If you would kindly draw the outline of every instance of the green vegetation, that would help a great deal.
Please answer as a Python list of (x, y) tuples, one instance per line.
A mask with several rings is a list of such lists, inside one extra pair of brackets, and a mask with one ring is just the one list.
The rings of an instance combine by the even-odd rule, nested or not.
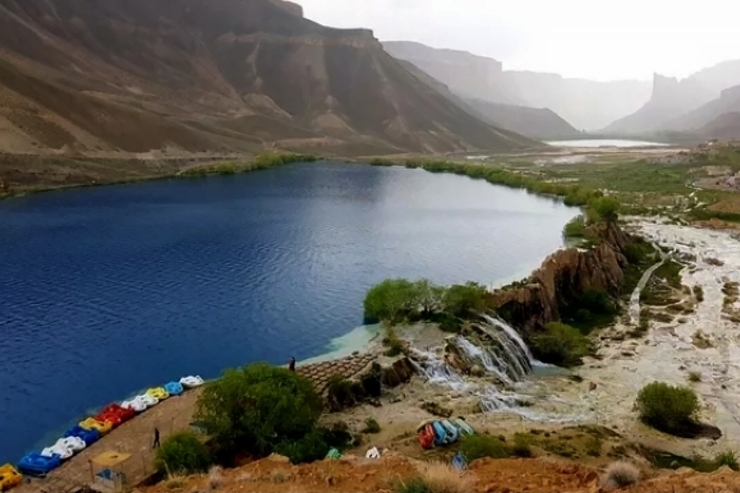
[(317, 156), (305, 154), (281, 153), (264, 153), (256, 156), (251, 162), (240, 162), (236, 161), (220, 162), (204, 166), (199, 166), (187, 169), (181, 172), (178, 176), (185, 177), (203, 177), (211, 175), (232, 175), (244, 172), (271, 168), (288, 164), (300, 162), (313, 162), (318, 160)]
[(609, 296), (605, 291), (594, 289), (586, 289), (581, 293), (569, 302), (568, 306), (563, 307), (561, 315), (562, 321), (580, 330), (582, 333), (587, 334), (596, 329), (610, 325), (614, 320), (619, 311), (619, 307)]
[(207, 448), (192, 431), (182, 431), (173, 434), (165, 439), (159, 449), (157, 449), (155, 459), (155, 466), (157, 470), (170, 476), (194, 474), (199, 473), (206, 472), (212, 463), (211, 457)]
[(692, 291), (698, 303), (704, 301), (704, 292), (702, 286), (697, 284), (693, 286)]
[[(372, 287), (366, 295), (364, 302), (364, 317), (366, 323), (382, 322), (386, 327), (386, 345), (393, 347), (394, 334), (390, 329), (393, 325), (405, 322), (428, 321), (439, 323), (442, 329), (455, 332), (461, 328), (460, 320), (487, 309), (486, 299), (488, 294), (486, 288), (476, 283), (470, 283), (445, 287), (438, 286), (425, 279), (413, 282), (405, 279), (388, 279)], [(399, 355), (401, 348), (396, 345), (396, 349)]]
[(394, 329), (391, 325), (385, 325), (384, 329), (385, 335), (382, 341), (384, 346), (388, 348), (385, 352), (385, 356), (393, 357), (401, 355), (405, 350), (405, 346), (403, 342), (398, 336)]
[(691, 458), (688, 458), (663, 451), (649, 451), (646, 455), (648, 459), (654, 467), (664, 469), (676, 469), (685, 467), (690, 468), (703, 473), (710, 473), (715, 471), (721, 467), (726, 466), (735, 471), (740, 470), (737, 457), (734, 451), (728, 450), (717, 454), (711, 460), (697, 455)]
[(565, 225), (563, 231), (563, 236), (567, 238), (584, 238), (586, 235), (586, 221), (584, 215), (579, 215), (574, 218)]
[(670, 385), (662, 382), (654, 382), (647, 385), (640, 390), (636, 402), (637, 407), (641, 420), (647, 424), (661, 431), (671, 434), (681, 433), (685, 429), (693, 424), (694, 417), (699, 410), (699, 401), (695, 392), (690, 388)]
[(425, 465), (421, 470), (419, 475), (407, 481), (402, 481), (397, 484), (394, 490), (395, 493), (469, 493), (473, 490), (474, 482), (474, 478), (454, 469), (451, 465), (443, 463), (431, 463)]
[(315, 426), (323, 408), (322, 400), (308, 380), (293, 372), (261, 363), (247, 366), (243, 368), (226, 370), (219, 379), (207, 383), (197, 403), (196, 418), (214, 441), (215, 446), (224, 453), (248, 452), (259, 457), (268, 455), (278, 449), (285, 451), (291, 459), (299, 459), (310, 454), (296, 448), (296, 443), (310, 451), (316, 446)]
[(473, 435), (467, 435), (461, 438), (460, 443), (460, 450), (470, 462), (471, 461), (485, 457), (497, 459), (510, 457), (510, 453), (505, 443), (498, 438), (483, 434), (477, 434)]
[(667, 260), (652, 274), (658, 279), (662, 280), (675, 289), (681, 289), (681, 276), (680, 274), (683, 268), (683, 265), (673, 260)]
[(545, 325), (545, 332), (533, 336), (530, 344), (533, 355), (539, 360), (543, 362), (565, 367), (577, 366), (582, 363), (582, 357), (587, 355), (592, 351), (588, 340), (578, 329), (559, 322), (553, 322)]
[(365, 421), (365, 428), (363, 429), (363, 433), (371, 434), (375, 434), (381, 432), (381, 428), (379, 424), (376, 419), (372, 417), (368, 417)]

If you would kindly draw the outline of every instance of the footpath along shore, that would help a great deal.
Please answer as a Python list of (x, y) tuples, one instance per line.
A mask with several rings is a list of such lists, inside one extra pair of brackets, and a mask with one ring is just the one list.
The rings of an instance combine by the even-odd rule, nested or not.
[[(172, 433), (190, 429), (198, 398), (202, 392), (202, 387), (187, 391), (179, 396), (169, 398), (118, 427), (50, 473), (44, 478), (24, 478), (24, 482), (12, 491), (16, 493), (74, 493), (93, 481), (91, 460), (103, 453), (111, 452), (130, 456), (116, 469), (125, 475), (127, 485), (132, 486), (139, 484), (155, 473), (154, 466), (155, 451), (153, 447), (154, 429), (159, 429), (163, 440)], [(345, 378), (350, 378), (362, 372), (377, 358), (374, 353), (364, 353), (334, 360), (299, 366), (296, 371), (310, 380), (320, 393), (325, 390), (332, 376), (339, 375)]]

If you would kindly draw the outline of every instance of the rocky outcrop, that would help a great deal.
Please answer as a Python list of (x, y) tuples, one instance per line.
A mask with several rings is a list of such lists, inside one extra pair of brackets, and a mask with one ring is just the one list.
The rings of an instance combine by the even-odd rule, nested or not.
[(304, 15), (302, 6), (296, 3), (285, 0), (272, 0), (272, 4), (273, 3), (287, 12), (298, 17), (303, 17)]
[(522, 285), (502, 289), (493, 293), (492, 303), (499, 316), (526, 334), (536, 331), (548, 323), (560, 319), (562, 313), (568, 310), (583, 294), (585, 290), (596, 290), (603, 291), (612, 296), (617, 296), (620, 292), (624, 279), (624, 271), (628, 266), (628, 262), (623, 253), (628, 243), (628, 238), (615, 222), (598, 226), (598, 231), (594, 231), (601, 239), (601, 243), (592, 249), (586, 251), (573, 248), (558, 251), (547, 258), (539, 268)]

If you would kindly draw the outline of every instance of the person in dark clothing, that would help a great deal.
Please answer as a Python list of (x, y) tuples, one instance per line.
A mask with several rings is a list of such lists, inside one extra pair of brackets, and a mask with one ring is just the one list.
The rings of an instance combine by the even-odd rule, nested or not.
[(295, 372), (295, 368), (296, 362), (295, 357), (291, 357), (288, 367), (289, 371), (294, 372)]
[(159, 448), (160, 446), (160, 433), (157, 427), (154, 430), (154, 439), (153, 448)]

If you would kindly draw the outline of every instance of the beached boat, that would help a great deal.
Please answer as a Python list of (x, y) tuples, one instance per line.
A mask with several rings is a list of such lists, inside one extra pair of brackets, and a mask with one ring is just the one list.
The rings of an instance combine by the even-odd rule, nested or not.
[(434, 432), (435, 436), (435, 440), (434, 442), (435, 446), (443, 446), (446, 442), (447, 434), (445, 429), (439, 421), (434, 421), (432, 425)]
[(185, 388), (192, 388), (200, 386), (204, 384), (204, 380), (199, 376), (185, 376), (180, 379), (179, 382)]
[(170, 396), (175, 395), (181, 395), (184, 391), (183, 385), (179, 382), (172, 381), (164, 385), (165, 390)]
[(60, 456), (55, 454), (51, 457), (43, 457), (40, 453), (32, 452), (23, 457), (18, 464), (18, 471), (31, 475), (44, 475), (56, 468), (61, 464), (61, 460)]
[(166, 390), (162, 387), (156, 387), (147, 389), (146, 394), (158, 400), (159, 401), (167, 399), (169, 395)]
[(64, 432), (64, 437), (77, 437), (83, 440), (87, 446), (91, 445), (91, 444), (96, 442), (100, 438), (100, 434), (97, 430), (93, 429), (92, 430), (84, 429), (78, 425)]
[(136, 416), (136, 412), (132, 409), (123, 408), (120, 404), (113, 403), (105, 407), (95, 418), (97, 420), (101, 422), (109, 421), (114, 428)]
[(5, 492), (16, 486), (22, 482), (22, 476), (10, 463), (0, 466), (0, 491)]
[(464, 420), (459, 418), (455, 419), (452, 423), (457, 427), (460, 429), (461, 434), (469, 435), (473, 435), (475, 433), (474, 429)]
[(447, 433), (446, 442), (448, 444), (454, 443), (458, 440), (459, 436), (459, 429), (453, 425), (450, 421), (446, 420), (442, 420), (441, 423)]
[(419, 443), (423, 449), (430, 449), (434, 446), (435, 436), (433, 428), (431, 424), (427, 424), (418, 431), (418, 439)]
[(86, 419), (79, 423), (79, 426), (84, 429), (90, 430), (94, 430), (98, 431), (101, 436), (109, 432), (112, 428), (112, 424), (107, 421), (101, 422), (91, 417)]

